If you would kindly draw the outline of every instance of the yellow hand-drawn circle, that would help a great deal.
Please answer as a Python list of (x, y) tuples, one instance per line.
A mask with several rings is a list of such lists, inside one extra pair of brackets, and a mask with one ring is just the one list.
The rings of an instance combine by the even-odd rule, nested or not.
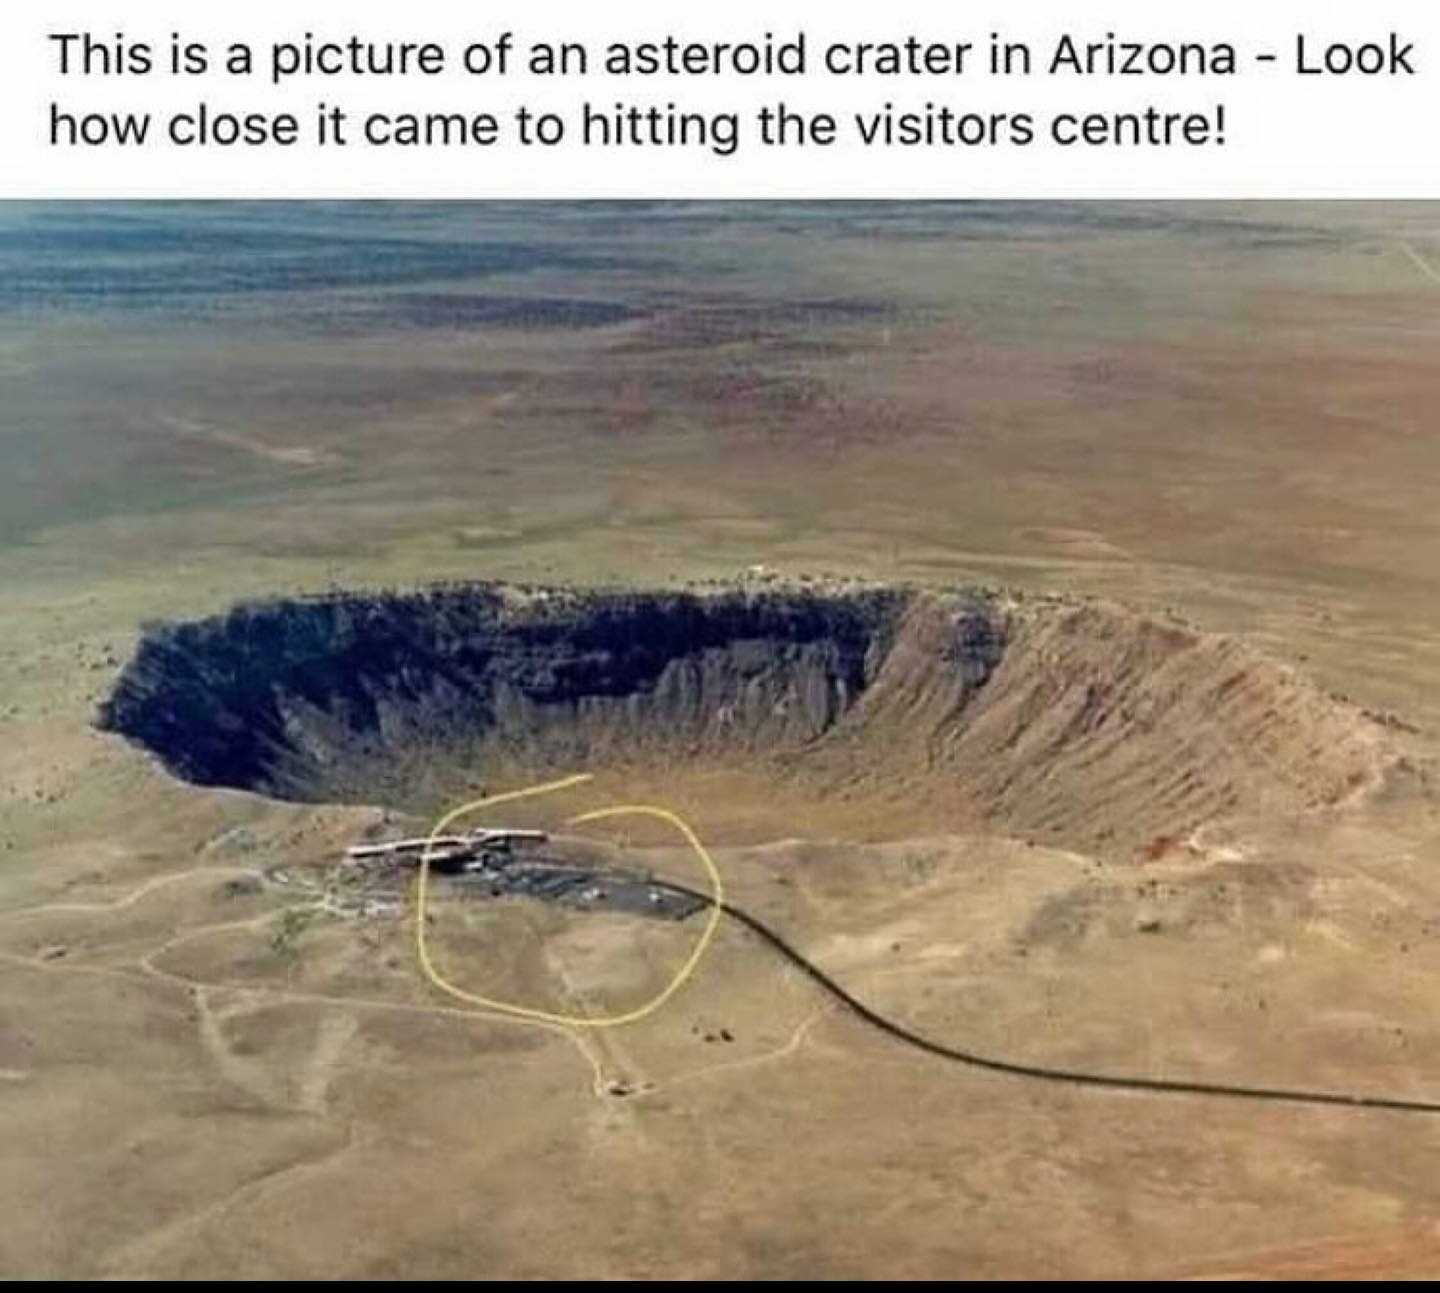
[(459, 988), (440, 975), (431, 961), (426, 941), (425, 921), (429, 871), (435, 841), (456, 819), (485, 807), (566, 789), (593, 779), (591, 774), (577, 774), (553, 781), (471, 801), (444, 814), (431, 830), (420, 859), (416, 889), (415, 924), (417, 958), (424, 974), (436, 987), (459, 1000), (484, 1009), (541, 1022), (573, 1027), (613, 1027), (642, 1020), (662, 1007), (692, 975), (711, 944), (722, 916), (723, 884), (717, 867), (697, 835), (681, 817), (666, 809), (650, 805), (622, 805), (591, 811), (568, 820), (569, 826), (625, 815), (646, 815), (669, 823), (682, 834), (705, 868), (711, 887), (709, 916), (689, 956), (665, 988), (644, 1005), (620, 1014), (596, 1017), (556, 1013), (486, 997)]

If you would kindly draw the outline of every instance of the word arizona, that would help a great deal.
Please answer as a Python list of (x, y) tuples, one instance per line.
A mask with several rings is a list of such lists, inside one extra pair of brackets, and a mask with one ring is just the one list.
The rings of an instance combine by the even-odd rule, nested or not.
[(1048, 72), (1053, 75), (1068, 73), (1083, 75), (1226, 75), (1235, 73), (1237, 66), (1236, 49), (1228, 43), (1205, 44), (1196, 42), (1168, 43), (1145, 43), (1121, 41), (1108, 32), (1103, 40), (1086, 42), (1066, 34), (1060, 37), (1048, 62)]

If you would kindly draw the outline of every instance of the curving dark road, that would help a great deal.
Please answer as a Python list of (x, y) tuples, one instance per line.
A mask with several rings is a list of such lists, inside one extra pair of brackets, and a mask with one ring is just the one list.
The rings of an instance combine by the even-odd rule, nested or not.
[[(1440, 1102), (1379, 1095), (1316, 1091), (1107, 1074), (1030, 1064), (989, 1057), (940, 1043), (914, 1032), (866, 1005), (758, 918), (725, 900), (718, 905), (723, 913), (748, 928), (866, 1023), (904, 1044), (943, 1059), (977, 1068), (1036, 1080), (1115, 1090), (1383, 1110), (1432, 1115), (1440, 1114)], [(654, 878), (650, 884), (711, 906), (711, 896), (671, 880)]]

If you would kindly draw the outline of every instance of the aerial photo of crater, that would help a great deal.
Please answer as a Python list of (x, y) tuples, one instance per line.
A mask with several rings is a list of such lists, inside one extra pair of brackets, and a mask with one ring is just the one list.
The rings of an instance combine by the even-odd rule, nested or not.
[(1361, 203), (148, 203), (0, 203), (0, 1207), (0, 1276), (63, 1278), (1374, 1278), (1440, 1275), (1440, 439), (1440, 205)]

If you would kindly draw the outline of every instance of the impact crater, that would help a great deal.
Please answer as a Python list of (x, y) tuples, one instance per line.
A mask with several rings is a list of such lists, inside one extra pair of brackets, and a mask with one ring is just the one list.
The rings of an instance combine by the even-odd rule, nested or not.
[(739, 769), (790, 798), (872, 804), (904, 835), (918, 822), (991, 827), (1097, 852), (1134, 854), (1233, 814), (1329, 808), (1363, 796), (1395, 761), (1380, 724), (1236, 639), (1204, 633), (1105, 603), (966, 588), (939, 589), (853, 584), (744, 584), (683, 591), (547, 588), (486, 582), (393, 593), (358, 592), (245, 604), (212, 618), (149, 626), (100, 713), (98, 723), (154, 753), (172, 774), (198, 785), (234, 787), (288, 800), (370, 803), (429, 813), (482, 780), (580, 768), (630, 768), (674, 779)]

